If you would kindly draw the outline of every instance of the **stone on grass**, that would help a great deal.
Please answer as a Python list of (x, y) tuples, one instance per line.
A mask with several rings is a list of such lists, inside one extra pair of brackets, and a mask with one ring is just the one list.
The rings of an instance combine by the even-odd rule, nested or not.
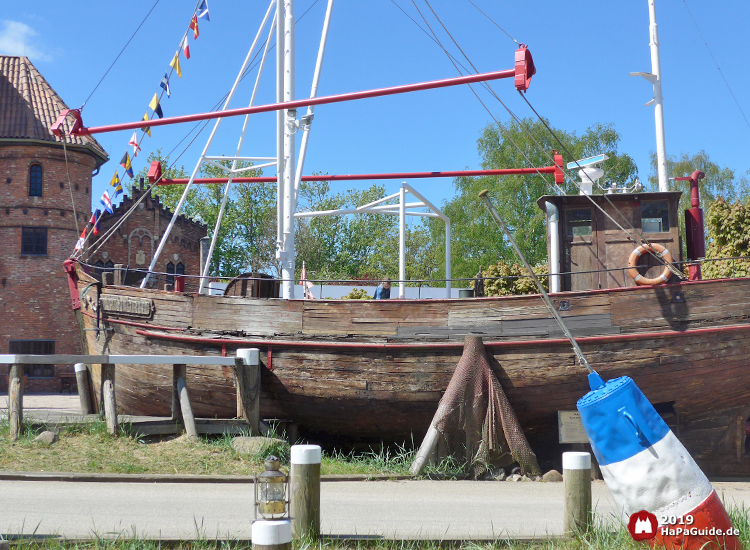
[(280, 439), (257, 436), (239, 436), (232, 439), (232, 446), (235, 451), (241, 454), (258, 454), (266, 448), (276, 443), (277, 444), (284, 445), (285, 441)]
[(37, 436), (33, 441), (38, 442), (48, 446), (56, 443), (59, 439), (58, 434), (52, 431), (44, 431)]
[(542, 476), (542, 480), (546, 482), (563, 482), (563, 477), (558, 471), (553, 469), (549, 471)]

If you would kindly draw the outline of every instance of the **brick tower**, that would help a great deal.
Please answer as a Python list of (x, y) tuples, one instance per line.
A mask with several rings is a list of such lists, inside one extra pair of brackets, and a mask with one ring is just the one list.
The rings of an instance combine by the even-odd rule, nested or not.
[[(60, 138), (53, 135), (49, 129), (62, 109), (68, 108), (27, 57), (0, 56), (0, 237), (3, 245), (0, 251), (0, 353), (81, 354), (80, 339), (62, 263), (72, 252), (80, 233), (91, 215), (92, 173), (108, 160), (108, 155), (93, 138), (65, 136), (65, 149)], [(59, 372), (72, 372), (72, 365), (28, 365), (26, 391), (60, 391)], [(0, 374), (0, 391), (7, 387), (7, 372)]]

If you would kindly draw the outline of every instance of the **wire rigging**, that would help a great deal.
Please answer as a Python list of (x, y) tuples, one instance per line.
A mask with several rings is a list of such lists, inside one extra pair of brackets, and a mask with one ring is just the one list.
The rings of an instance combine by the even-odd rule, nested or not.
[[(645, 243), (638, 231), (606, 195), (603, 195), (612, 208), (617, 212), (630, 229), (626, 229), (589, 195), (585, 194), (589, 201), (619, 228), (639, 245), (643, 247)], [(518, 124), (541, 151), (554, 163), (554, 158), (539, 143), (522, 120), (514, 114), (510, 108), (502, 101), (488, 83), (484, 82), (482, 84)], [(513, 141), (496, 118), (478, 96), (470, 84), (469, 86), (474, 94), (496, 123), (504, 135), (523, 156), (530, 165), (533, 165), (525, 152)], [(435, 17), (456, 46), (475, 71), (480, 72), (457, 43), (440, 18), (430, 5), (428, 0), (424, 3), (429, 7)], [(519, 90), (520, 94), (545, 127), (568, 155), (572, 157), (570, 152), (531, 105), (527, 98)], [(650, 250), (650, 247), (644, 247), (647, 252), (658, 261), (666, 265), (672, 273), (684, 279), (685, 275), (671, 263), (666, 261), (659, 255)], [(419, 9), (416, 5), (415, 0), (411, 0), (415, 7), (427, 26), (434, 35), (434, 33)], [(452, 61), (452, 57), (447, 51), (436, 36), (434, 40)], [(581, 187), (577, 182), (564, 172), (566, 178), (576, 186)], [(539, 173), (543, 180), (548, 186), (552, 186), (545, 176)], [(581, 169), (580, 165), (575, 161), (579, 169)]]
[(111, 70), (124, 52), (125, 50), (135, 37), (138, 32), (161, 0), (156, 0), (151, 9), (141, 22), (130, 38), (123, 47), (114, 60), (84, 102), (80, 109), (82, 110), (101, 84)]
[(694, 24), (717, 68), (724, 82), (748, 127), (750, 128), (750, 122), (744, 112), (738, 101), (725, 76), (714, 55), (700, 29), (692, 13), (687, 4), (686, 0), (683, 0), (684, 5), (690, 16)]
[(472, 0), (467, 0), (473, 6), (496, 26), (504, 33), (514, 42), (519, 45), (519, 42), (514, 38), (503, 28), (497, 23), (487, 14), (476, 5)]

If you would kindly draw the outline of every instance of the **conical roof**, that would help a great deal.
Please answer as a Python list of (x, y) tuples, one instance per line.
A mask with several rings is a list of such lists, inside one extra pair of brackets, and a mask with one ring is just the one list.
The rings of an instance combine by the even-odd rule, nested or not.
[[(27, 140), (44, 141), (52, 143), (61, 143), (61, 138), (50, 131), (61, 110), (69, 108), (26, 56), (0, 56), (0, 140)], [(68, 134), (72, 117), (68, 117), (65, 126), (65, 142), (70, 146), (87, 148), (97, 159), (97, 167), (103, 164), (110, 158), (100, 144), (91, 136), (72, 136)]]

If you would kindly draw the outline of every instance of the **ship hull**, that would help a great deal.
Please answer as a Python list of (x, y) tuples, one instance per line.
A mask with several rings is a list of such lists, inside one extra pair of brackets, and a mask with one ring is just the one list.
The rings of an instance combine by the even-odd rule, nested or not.
[[(84, 331), (89, 354), (233, 355), (239, 347), (259, 347), (261, 359), (261, 417), (292, 420), (309, 440), (356, 443), (421, 441), (462, 353), (465, 335), (482, 335), (491, 364), (540, 462), (556, 459), (567, 446), (558, 445), (558, 411), (575, 410), (577, 400), (588, 391), (586, 373), (537, 296), (452, 300), (394, 301), (345, 301), (259, 300), (235, 297), (203, 296), (111, 286), (82, 297), (80, 315), (86, 329), (109, 329)], [(552, 296), (590, 363), (606, 379), (626, 375), (633, 378), (707, 474), (715, 476), (750, 475), (750, 462), (745, 443), (746, 420), (750, 417), (750, 278), (598, 291), (560, 293)], [(118, 365), (116, 369), (116, 399), (122, 413), (168, 417), (171, 411), (172, 365)], [(197, 417), (236, 417), (236, 393), (233, 370), (228, 367), (188, 367), (188, 385)], [(92, 280), (79, 271), (78, 287), (82, 291)], [(94, 387), (98, 387), (98, 369), (93, 367)]]

